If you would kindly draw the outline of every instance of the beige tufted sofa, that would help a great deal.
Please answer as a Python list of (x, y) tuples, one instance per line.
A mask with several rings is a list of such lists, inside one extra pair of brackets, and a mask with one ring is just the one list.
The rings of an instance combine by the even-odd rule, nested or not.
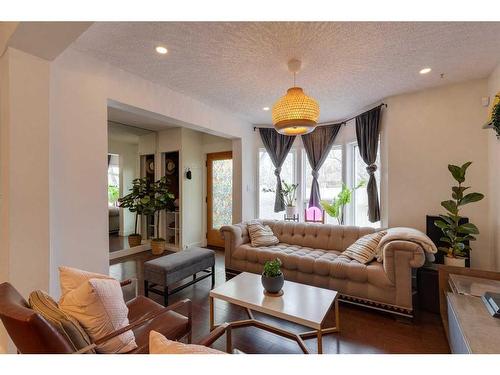
[(372, 228), (367, 228), (310, 223), (298, 223), (262, 220), (262, 224), (269, 225), (280, 241), (277, 245), (265, 247), (251, 247), (245, 223), (222, 227), (221, 231), (225, 241), (225, 265), (228, 276), (244, 271), (261, 274), (265, 261), (278, 257), (282, 260), (285, 279), (311, 285), (332, 289), (340, 292), (343, 299), (353, 303), (362, 303), (371, 307), (387, 310), (405, 315), (413, 315), (412, 292), (412, 268), (421, 267), (425, 261), (425, 255), (419, 244), (407, 241), (393, 241), (386, 244), (383, 249), (383, 263), (374, 261), (365, 265), (340, 254), (361, 236), (376, 231)]

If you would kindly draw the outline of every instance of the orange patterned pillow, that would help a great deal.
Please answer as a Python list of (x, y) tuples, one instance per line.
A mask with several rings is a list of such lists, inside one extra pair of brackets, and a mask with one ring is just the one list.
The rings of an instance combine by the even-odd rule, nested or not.
[(161, 334), (155, 331), (150, 331), (149, 340), (149, 353), (152, 354), (226, 354), (224, 352), (201, 345), (186, 344), (179, 342), (170, 340), (165, 337)]

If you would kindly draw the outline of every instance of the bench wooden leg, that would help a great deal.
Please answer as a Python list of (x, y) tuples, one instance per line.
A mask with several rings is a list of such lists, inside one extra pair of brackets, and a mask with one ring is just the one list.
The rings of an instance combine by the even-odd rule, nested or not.
[(215, 266), (216, 265), (212, 266), (212, 270), (211, 273), (212, 271), (211, 280), (211, 289), (213, 289), (215, 285)]
[(145, 297), (148, 297), (149, 293), (149, 284), (147, 280), (144, 280), (144, 293)]
[(164, 290), (164, 295), (163, 293), (164, 301), (164, 305), (165, 307), (168, 306), (168, 302), (169, 292), (168, 287), (165, 287)]

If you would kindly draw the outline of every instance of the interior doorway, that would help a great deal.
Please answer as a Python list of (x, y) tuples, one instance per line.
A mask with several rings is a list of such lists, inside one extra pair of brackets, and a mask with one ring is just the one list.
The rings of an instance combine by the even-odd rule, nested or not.
[(227, 152), (207, 153), (207, 246), (224, 247), (224, 242), (219, 230), (222, 226), (232, 224), (232, 189), (233, 173), (232, 152)]

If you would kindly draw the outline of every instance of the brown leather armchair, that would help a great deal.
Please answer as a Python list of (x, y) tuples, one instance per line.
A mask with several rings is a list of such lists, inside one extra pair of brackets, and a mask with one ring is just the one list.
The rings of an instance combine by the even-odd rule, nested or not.
[[(40, 315), (30, 308), (27, 302), (10, 283), (0, 283), (0, 317), (10, 337), (13, 341), (19, 353), (30, 354), (66, 354), (75, 352), (64, 336)], [(129, 354), (148, 354), (149, 332), (155, 330), (172, 340), (179, 340), (185, 337), (190, 344), (192, 335), (192, 310), (191, 301), (186, 299), (165, 307), (143, 296), (138, 296), (127, 303), (129, 310), (129, 325), (110, 334), (96, 341), (90, 346), (79, 351), (83, 353), (98, 345), (131, 329), (134, 333), (136, 342), (139, 347)], [(228, 325), (223, 325), (210, 333), (210, 335), (202, 340), (200, 344), (209, 346), (225, 333)], [(177, 313), (174, 309), (187, 308), (187, 316)], [(126, 281), (121, 284), (126, 285), (130, 281)]]

